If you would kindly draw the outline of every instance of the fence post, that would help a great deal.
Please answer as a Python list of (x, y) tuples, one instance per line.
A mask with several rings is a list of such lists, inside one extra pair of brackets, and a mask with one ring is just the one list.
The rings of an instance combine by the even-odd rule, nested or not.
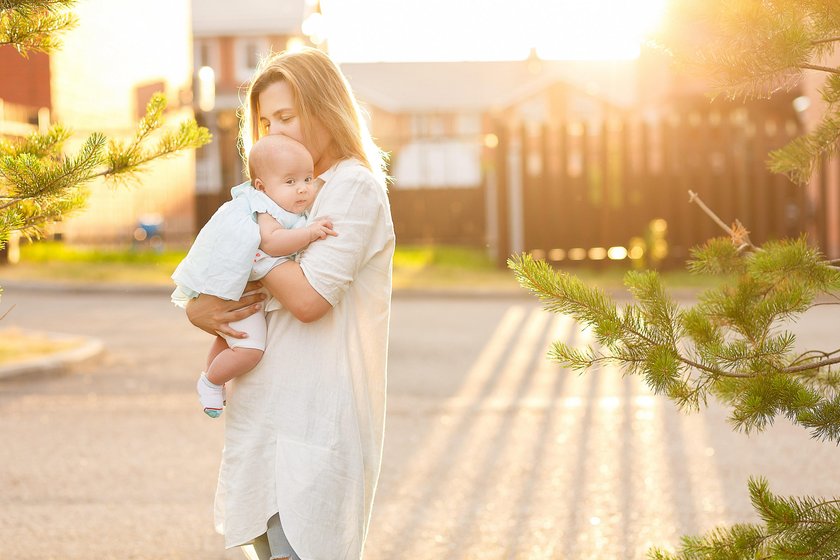
[(507, 191), (509, 210), (507, 215), (509, 239), (509, 251), (515, 253), (524, 251), (524, 205), (523, 195), (526, 172), (527, 142), (527, 132), (523, 124), (519, 129), (518, 137), (512, 137), (509, 143)]
[(504, 123), (497, 122), (495, 128), (498, 142), (495, 153), (495, 224), (494, 233), (497, 265), (504, 268), (510, 253), (509, 216), (510, 211), (508, 202), (509, 198), (508, 192), (509, 188), (508, 165), (509, 139), (508, 130)]
[(768, 153), (767, 130), (768, 116), (760, 115), (753, 117), (754, 134), (753, 149), (754, 149), (753, 168), (755, 174), (751, 182), (753, 191), (752, 198), (754, 202), (753, 224), (743, 224), (754, 233), (752, 240), (757, 243), (767, 242), (771, 226), (768, 200), (770, 195), (768, 185), (768, 178), (769, 172), (766, 163)]

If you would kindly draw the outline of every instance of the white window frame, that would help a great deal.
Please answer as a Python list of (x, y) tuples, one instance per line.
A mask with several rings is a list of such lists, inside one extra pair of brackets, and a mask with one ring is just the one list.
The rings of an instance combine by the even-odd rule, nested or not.
[(455, 134), (459, 136), (463, 136), (478, 135), (482, 133), (482, 116), (477, 113), (462, 113), (455, 116)]
[(252, 77), (257, 66), (249, 67), (246, 60), (249, 47), (253, 46), (259, 58), (268, 55), (270, 48), (270, 43), (267, 37), (243, 37), (235, 39), (234, 44), (234, 73), (236, 80), (242, 83), (248, 82)]
[[(219, 41), (215, 38), (199, 38), (194, 40), (193, 51), (194, 73), (197, 74), (199, 69), (204, 66), (210, 66), (214, 71), (217, 79), (221, 72), (221, 57)], [(201, 56), (201, 47), (206, 45), (208, 54), (207, 60), (203, 60)]]

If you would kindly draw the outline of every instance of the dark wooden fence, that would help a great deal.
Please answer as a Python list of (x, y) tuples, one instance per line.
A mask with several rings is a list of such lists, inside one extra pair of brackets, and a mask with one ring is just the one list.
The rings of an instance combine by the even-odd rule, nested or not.
[[(477, 247), (494, 246), (501, 267), (512, 252), (526, 251), (562, 266), (581, 264), (604, 266), (640, 259), (647, 267), (683, 267), (691, 249), (724, 232), (695, 204), (690, 204), (688, 190), (694, 191), (727, 225), (739, 220), (749, 231), (753, 243), (804, 234), (833, 258), (840, 257), (840, 230), (837, 224), (840, 159), (824, 162), (809, 187), (798, 186), (766, 169), (767, 154), (803, 132), (794, 117), (774, 117), (738, 109), (727, 112), (695, 112), (655, 123), (633, 120), (592, 125), (569, 123), (536, 127), (496, 126), (497, 147), (484, 150), (485, 184), (475, 188), (437, 188), (403, 189), (396, 182), (389, 191), (398, 244), (451, 244)], [(197, 202), (197, 229), (202, 226), (216, 208), (230, 196), (225, 193), (199, 196)]]
[(401, 189), (398, 184), (390, 187), (389, 194), (392, 214), (397, 242), (403, 244), (441, 244), (483, 247), (486, 243), (486, 228), (485, 191), (483, 187), (473, 188), (441, 188)]
[[(400, 244), (441, 244), (484, 247), (486, 243), (485, 204), (485, 191), (483, 187), (473, 188), (446, 188), (404, 189), (391, 185), (389, 189), (389, 196), (396, 235)], [(209, 220), (212, 215), (222, 204), (231, 198), (228, 190), (218, 193), (202, 193), (196, 195), (196, 232)]]
[(740, 219), (754, 243), (816, 231), (805, 189), (766, 169), (767, 153), (801, 133), (795, 120), (751, 119), (747, 113), (735, 111), (730, 114), (696, 113), (657, 123), (630, 121), (590, 126), (582, 124), (515, 128), (499, 127), (494, 169), (497, 179), (496, 199), (499, 209), (498, 257), (501, 264), (511, 252), (519, 249), (564, 265), (642, 258), (648, 266), (683, 266), (691, 248), (724, 233), (696, 204), (689, 204), (689, 190), (694, 191), (726, 224)]

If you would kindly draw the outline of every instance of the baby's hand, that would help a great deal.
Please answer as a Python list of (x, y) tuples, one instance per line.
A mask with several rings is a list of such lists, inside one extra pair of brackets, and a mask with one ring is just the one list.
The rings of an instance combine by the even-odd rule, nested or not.
[(333, 222), (328, 218), (317, 218), (315, 221), (307, 226), (310, 233), (310, 243), (320, 239), (324, 239), (328, 236), (337, 236), (337, 232), (333, 231)]

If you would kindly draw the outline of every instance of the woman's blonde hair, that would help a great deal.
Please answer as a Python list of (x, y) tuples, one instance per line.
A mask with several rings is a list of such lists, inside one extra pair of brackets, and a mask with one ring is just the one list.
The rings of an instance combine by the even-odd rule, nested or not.
[(360, 108), (348, 83), (336, 65), (325, 53), (313, 48), (307, 48), (294, 52), (286, 51), (269, 56), (261, 62), (248, 88), (240, 130), (243, 155), (247, 154), (247, 148), (265, 133), (260, 123), (259, 96), (270, 85), (284, 80), (290, 86), (296, 111), (301, 123), (304, 140), (308, 141), (313, 135), (313, 118), (320, 122), (333, 140), (334, 156), (340, 159), (356, 158), (372, 171), (384, 186), (386, 175), (386, 157), (371, 136)]

